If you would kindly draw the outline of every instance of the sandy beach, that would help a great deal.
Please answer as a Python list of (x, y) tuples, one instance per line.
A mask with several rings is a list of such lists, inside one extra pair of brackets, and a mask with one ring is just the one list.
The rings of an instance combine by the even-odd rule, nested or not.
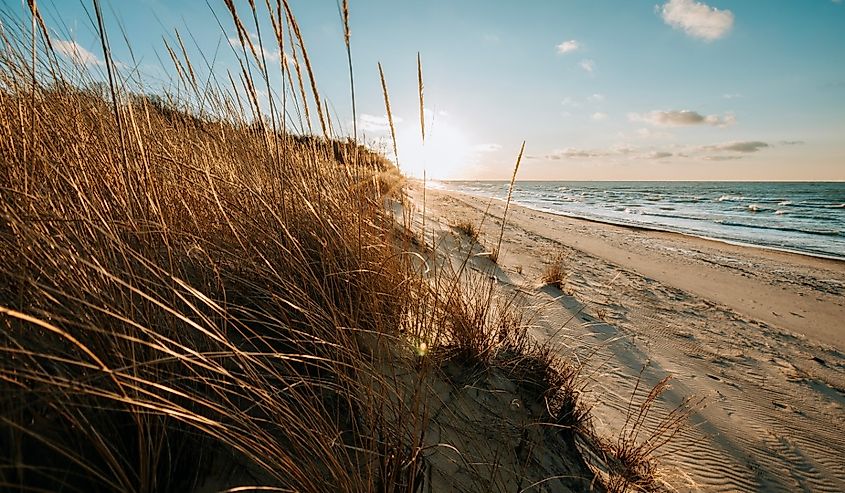
[[(599, 223), (540, 212), (511, 204), (495, 274), (506, 292), (517, 294), (534, 319), (534, 337), (557, 345), (562, 353), (579, 359), (598, 429), (613, 434), (623, 425), (627, 407), (641, 371), (643, 387), (649, 388), (666, 375), (672, 375), (672, 387), (646, 421), (654, 425), (685, 398), (703, 399), (686, 427), (658, 453), (667, 484), (684, 491), (845, 491), (845, 437), (841, 432), (845, 419), (845, 262), (735, 245), (688, 236)], [(489, 201), (461, 193), (428, 189), (425, 196), (431, 241), (449, 234), (450, 226), (463, 219), (479, 224)], [(495, 247), (505, 203), (493, 200), (479, 238), (485, 249)], [(546, 267), (561, 258), (567, 277), (562, 290), (542, 285), (541, 278)], [(418, 209), (423, 205), (420, 187), (412, 193)]]

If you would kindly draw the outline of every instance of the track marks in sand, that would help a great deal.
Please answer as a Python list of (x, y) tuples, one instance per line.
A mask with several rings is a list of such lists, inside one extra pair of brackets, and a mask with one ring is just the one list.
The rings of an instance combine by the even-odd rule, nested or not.
[[(690, 482), (678, 473), (675, 487), (711, 491), (843, 491), (844, 472), (841, 457), (845, 452), (843, 440), (830, 432), (832, 422), (845, 426), (843, 409), (821, 392), (836, 391), (812, 377), (803, 367), (812, 364), (816, 371), (842, 375), (837, 354), (806, 345), (803, 341), (784, 338), (778, 329), (744, 318), (719, 305), (625, 272), (616, 277), (622, 299), (630, 300), (623, 310), (616, 310), (609, 323), (577, 324), (603, 348), (591, 357), (605, 368), (593, 372), (607, 394), (601, 402), (608, 428), (622, 415), (639, 366), (650, 360), (659, 370), (675, 374), (675, 397), (659, 404), (665, 414), (681, 395), (707, 396), (707, 406), (693, 417), (693, 426), (681, 431), (664, 452), (662, 460), (668, 471), (684, 471)], [(576, 285), (577, 298), (603, 300), (610, 295), (593, 269), (593, 279)], [(647, 419), (647, 426), (656, 426), (658, 414)], [(812, 354), (823, 354), (824, 366), (814, 360)], [(586, 348), (590, 347), (583, 335), (579, 340)], [(601, 305), (613, 308), (613, 302)]]
[[(681, 491), (845, 491), (845, 399), (845, 356), (841, 351), (795, 335), (767, 321), (757, 320), (714, 301), (679, 289), (579, 250), (577, 244), (565, 244), (543, 235), (537, 225), (522, 227), (519, 218), (506, 224), (504, 251), (510, 253), (503, 263), (518, 263), (525, 286), (538, 279), (547, 262), (561, 254), (566, 257), (567, 293), (536, 292), (534, 304), (540, 313), (536, 335), (556, 338), (561, 349), (585, 364), (581, 374), (592, 382), (587, 398), (595, 402), (594, 412), (599, 425), (610, 433), (620, 428), (641, 366), (649, 362), (644, 385), (652, 385), (668, 373), (674, 374), (673, 387), (655, 406), (655, 414), (647, 417), (646, 426), (653, 426), (686, 395), (706, 397), (706, 404), (660, 453), (668, 483)], [(749, 272), (786, 289), (833, 293), (841, 289), (839, 276), (804, 275), (787, 266), (780, 274), (759, 260), (733, 253), (718, 261)], [(630, 234), (622, 243), (633, 249), (644, 247), (642, 238)], [(589, 226), (580, 223), (565, 226), (580, 234), (589, 234)], [(713, 253), (699, 248), (692, 256), (706, 258)], [(655, 248), (667, 244), (657, 239)]]

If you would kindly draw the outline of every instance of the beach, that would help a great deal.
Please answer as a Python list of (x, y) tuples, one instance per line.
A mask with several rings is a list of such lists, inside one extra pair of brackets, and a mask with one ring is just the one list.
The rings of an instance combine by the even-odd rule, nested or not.
[[(625, 417), (633, 396), (671, 374), (672, 386), (645, 420), (653, 426), (685, 399), (701, 400), (686, 426), (657, 453), (668, 484), (684, 491), (845, 491), (845, 440), (841, 431), (845, 418), (845, 262), (706, 239), (675, 233), (602, 223), (543, 212), (510, 203), (494, 276), (533, 314), (533, 336), (556, 346), (558, 351), (578, 360), (598, 428), (612, 433), (625, 426)], [(488, 250), (495, 248), (506, 203), (452, 191), (428, 189), (424, 197), (432, 243), (460, 219), (480, 224), (488, 207), (479, 242)], [(553, 262), (561, 262), (566, 276), (560, 290), (542, 284), (543, 271)], [(423, 207), (419, 184), (412, 194), (417, 208)]]

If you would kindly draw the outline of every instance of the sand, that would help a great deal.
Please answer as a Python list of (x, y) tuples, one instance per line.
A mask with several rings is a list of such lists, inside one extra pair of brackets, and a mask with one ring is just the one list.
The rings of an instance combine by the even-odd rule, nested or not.
[[(845, 262), (735, 245), (677, 234), (610, 225), (540, 212), (511, 204), (499, 260), (492, 270), (505, 291), (513, 292), (534, 318), (533, 335), (556, 345), (560, 353), (583, 364), (582, 372), (598, 430), (609, 436), (621, 430), (636, 381), (642, 371), (642, 387), (649, 388), (666, 375), (672, 375), (672, 389), (663, 396), (645, 422), (651, 427), (686, 397), (704, 399), (685, 428), (657, 453), (666, 483), (681, 491), (845, 491), (845, 374)], [(425, 197), (430, 242), (435, 243), (460, 218), (479, 224), (488, 201), (458, 193), (429, 189)], [(504, 203), (493, 201), (480, 238), (485, 248), (492, 249), (498, 237)], [(562, 290), (541, 285), (543, 269), (560, 256), (568, 276)], [(422, 207), (420, 187), (411, 192), (418, 209)]]

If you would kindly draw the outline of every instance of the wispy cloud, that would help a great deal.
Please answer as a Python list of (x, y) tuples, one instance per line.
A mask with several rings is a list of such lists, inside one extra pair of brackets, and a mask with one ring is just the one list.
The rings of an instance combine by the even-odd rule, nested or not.
[(580, 43), (574, 39), (572, 40), (564, 41), (556, 46), (557, 54), (565, 54), (570, 53), (576, 51), (580, 49)]
[(52, 43), (56, 52), (76, 63), (88, 66), (99, 66), (104, 65), (104, 61), (100, 59), (95, 55), (80, 45), (76, 41), (62, 40), (53, 40)]
[(743, 95), (739, 93), (727, 93), (722, 95), (722, 98), (730, 100), (734, 99), (738, 99), (743, 97)]
[(561, 160), (588, 160), (611, 161), (644, 160), (661, 160), (665, 159), (684, 160), (723, 161), (743, 159), (747, 156), (771, 147), (768, 143), (760, 141), (737, 141), (717, 144), (690, 146), (670, 146), (658, 147), (654, 146), (636, 147), (621, 144), (604, 149), (584, 149), (568, 147), (554, 150), (544, 155), (538, 155), (528, 156), (532, 159)]
[(658, 9), (665, 23), (676, 29), (684, 31), (687, 35), (707, 41), (713, 41), (724, 37), (732, 28), (734, 21), (734, 14), (729, 10), (720, 10), (709, 6), (704, 3), (691, 0), (669, 0)]
[(551, 153), (541, 156), (528, 156), (531, 158), (541, 158), (553, 160), (574, 159), (584, 159), (608, 157), (615, 154), (613, 151), (607, 150), (594, 150), (582, 149), (567, 147), (569, 148), (557, 149), (553, 150)]
[(596, 93), (587, 97), (587, 101), (593, 103), (599, 103), (604, 101), (606, 97), (602, 94)]
[(596, 112), (591, 115), (592, 120), (597, 121), (602, 121), (606, 119), (607, 119), (608, 115), (606, 113), (600, 112)]
[(593, 73), (595, 69), (595, 63), (593, 60), (589, 59), (583, 59), (579, 64), (580, 67), (585, 71), (589, 73)]
[(714, 126), (723, 127), (734, 124), (736, 120), (734, 114), (728, 113), (721, 117), (717, 115), (703, 115), (695, 111), (687, 110), (673, 110), (667, 111), (658, 110), (642, 114), (634, 113), (630, 113), (628, 117), (630, 121), (646, 123), (656, 126), (676, 127), (681, 126), (707, 125)]
[(706, 151), (726, 151), (742, 153), (752, 153), (760, 151), (762, 149), (770, 147), (768, 143), (760, 141), (744, 141), (740, 142), (733, 142), (715, 145), (703, 146), (699, 149)]
[(532, 155), (526, 156), (530, 159), (564, 160), (571, 159), (579, 160), (588, 159), (607, 159), (623, 157), (631, 157), (639, 151), (623, 145), (619, 145), (606, 149), (585, 149), (569, 147), (554, 150), (544, 155)]
[[(249, 35), (252, 44), (259, 56), (263, 55), (264, 59), (268, 61), (278, 61), (281, 57), (281, 52), (277, 49), (269, 50), (259, 43), (259, 39), (257, 35), (250, 32)], [(230, 45), (238, 49), (245, 48), (249, 51), (249, 46), (244, 47), (237, 37), (230, 37), (227, 38)]]
[[(389, 131), (389, 121), (387, 115), (378, 116), (364, 113), (359, 116), (359, 124), (361, 129), (366, 132), (377, 133), (384, 133)], [(403, 121), (400, 117), (394, 117), (394, 125)]]

